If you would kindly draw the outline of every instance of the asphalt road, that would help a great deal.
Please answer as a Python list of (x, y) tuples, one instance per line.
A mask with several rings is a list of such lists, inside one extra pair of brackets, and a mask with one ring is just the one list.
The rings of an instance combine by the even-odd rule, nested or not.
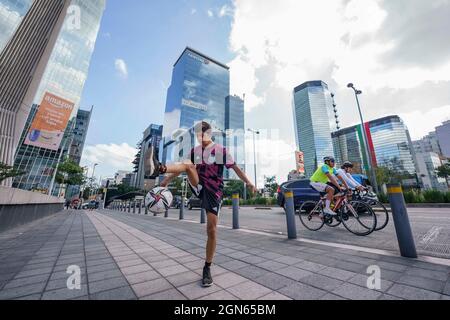
[[(421, 255), (450, 259), (450, 208), (409, 208), (408, 211), (415, 240), (417, 251)], [(317, 232), (312, 232), (304, 228), (297, 215), (296, 221), (298, 237), (312, 240), (327, 241), (335, 243), (345, 244), (392, 251), (398, 251), (398, 244), (393, 221), (391, 216), (389, 225), (382, 231), (375, 232), (368, 236), (364, 237), (359, 237), (350, 233), (342, 226), (335, 228), (324, 227), (323, 229)], [(286, 220), (283, 209), (279, 208), (270, 208), (267, 210), (261, 210), (256, 208), (242, 207), (240, 211), (240, 227), (246, 229), (286, 235)], [(232, 227), (232, 212), (231, 208), (223, 208), (219, 224)], [(191, 211), (185, 208), (185, 220), (200, 221), (200, 212), (197, 208)], [(179, 217), (179, 210), (171, 210), (169, 214), (172, 217)]]

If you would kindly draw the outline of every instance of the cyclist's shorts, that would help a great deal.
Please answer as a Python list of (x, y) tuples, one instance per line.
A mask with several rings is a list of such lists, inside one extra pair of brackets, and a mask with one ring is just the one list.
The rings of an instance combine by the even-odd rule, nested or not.
[(329, 182), (326, 184), (318, 182), (311, 182), (310, 185), (312, 188), (320, 193), (326, 193), (326, 191), (328, 187), (332, 187), (334, 190), (335, 191), (334, 194), (338, 194), (340, 191), (335, 185), (330, 182)]

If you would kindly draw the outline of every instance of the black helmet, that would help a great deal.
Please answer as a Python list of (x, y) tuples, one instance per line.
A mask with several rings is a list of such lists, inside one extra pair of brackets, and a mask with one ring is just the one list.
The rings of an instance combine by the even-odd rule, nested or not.
[(329, 162), (335, 162), (335, 161), (334, 157), (328, 156), (330, 157), (326, 157), (323, 159), (324, 163)]
[(347, 161), (342, 165), (342, 169), (351, 168), (352, 168), (355, 166), (351, 163), (353, 162)]

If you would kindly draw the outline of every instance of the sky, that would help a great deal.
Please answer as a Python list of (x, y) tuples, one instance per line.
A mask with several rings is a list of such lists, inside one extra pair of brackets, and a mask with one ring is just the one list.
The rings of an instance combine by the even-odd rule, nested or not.
[[(361, 103), (366, 121), (389, 115), (398, 114), (404, 119), (413, 139), (421, 138), (450, 117), (450, 19), (450, 0), (314, 0), (237, 0), (165, 1), (133, 0), (108, 0), (83, 96), (82, 109), (95, 105), (81, 165), (99, 164), (95, 172), (98, 177), (112, 177), (117, 170), (131, 170), (136, 144), (142, 137), (142, 133), (150, 123), (163, 124), (167, 88), (170, 84), (173, 65), (186, 46), (190, 46), (230, 66), (231, 76), (231, 94), (246, 94), (246, 124), (248, 128), (260, 129), (262, 134), (257, 141), (258, 183), (262, 183), (264, 176), (278, 175), (278, 182), (286, 181), (288, 172), (295, 168), (295, 139), (292, 115), (292, 92), (294, 87), (306, 81), (323, 79), (335, 94), (342, 127), (358, 123), (358, 116), (354, 95), (346, 86), (350, 82), (363, 91)], [(254, 149), (249, 135), (246, 145), (246, 151)], [(247, 172), (253, 177), (252, 165)], [(248, 160), (253, 158), (248, 152)]]

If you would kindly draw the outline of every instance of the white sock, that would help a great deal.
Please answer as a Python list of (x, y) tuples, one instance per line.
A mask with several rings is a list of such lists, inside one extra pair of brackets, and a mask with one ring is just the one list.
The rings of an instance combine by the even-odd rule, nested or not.
[(331, 201), (330, 200), (326, 200), (326, 209), (332, 210), (331, 209)]

